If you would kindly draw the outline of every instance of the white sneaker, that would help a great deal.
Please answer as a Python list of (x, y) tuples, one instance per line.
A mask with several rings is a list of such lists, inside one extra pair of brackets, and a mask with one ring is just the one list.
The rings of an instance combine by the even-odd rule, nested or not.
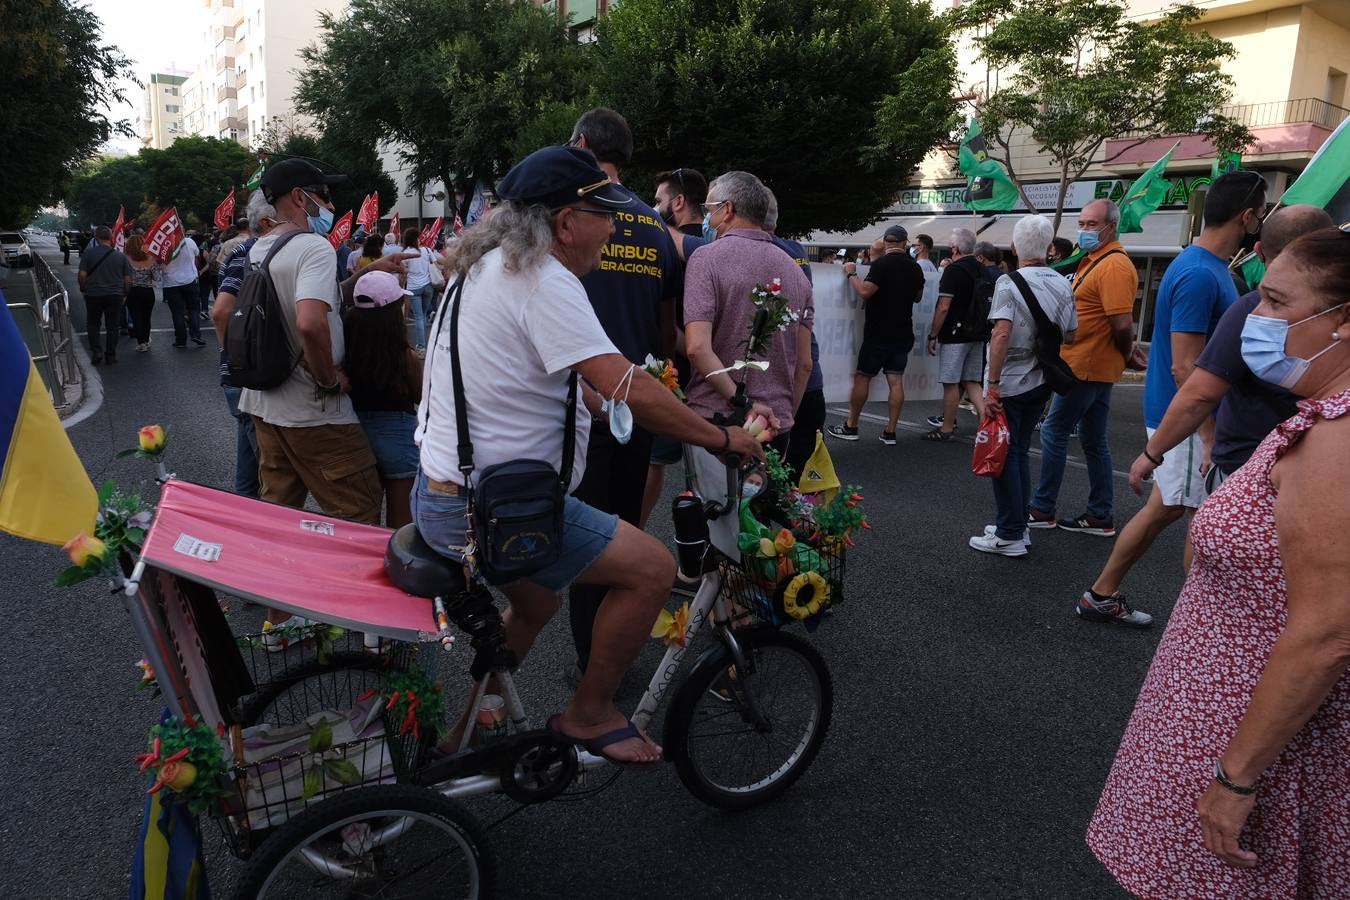
[[(997, 525), (991, 524), (985, 526), (984, 535), (988, 536), (992, 536), (996, 535), (997, 529)], [(1029, 526), (1024, 532), (1023, 543), (1028, 547), (1032, 544), (1031, 535), (1031, 530)]]
[(970, 547), (982, 552), (1012, 557), (1019, 557), (1027, 555), (1027, 546), (1024, 540), (1009, 541), (1003, 540), (992, 534), (982, 534), (970, 538), (968, 543)]

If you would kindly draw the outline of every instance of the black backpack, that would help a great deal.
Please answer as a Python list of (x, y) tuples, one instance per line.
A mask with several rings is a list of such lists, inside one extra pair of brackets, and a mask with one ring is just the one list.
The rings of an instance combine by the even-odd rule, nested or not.
[(969, 303), (954, 326), (954, 335), (966, 341), (988, 341), (992, 333), (989, 318), (992, 308), (992, 301), (995, 290), (995, 283), (983, 265), (975, 263), (975, 272), (971, 273), (973, 283)]
[(1063, 343), (1063, 332), (1058, 324), (1049, 319), (1029, 285), (1020, 272), (1010, 272), (1010, 277), (1021, 293), (1036, 325), (1036, 333), (1033, 343), (1033, 352), (1046, 382), (1056, 394), (1068, 394), (1080, 381), (1059, 353)]
[(290, 335), (288, 326), (268, 267), (272, 259), (291, 238), (307, 232), (293, 231), (278, 238), (260, 265), (250, 265), (237, 298), (235, 310), (229, 319), (226, 331), (225, 350), (230, 378), (237, 387), (259, 390), (274, 388), (286, 380), (299, 362), (301, 355)]

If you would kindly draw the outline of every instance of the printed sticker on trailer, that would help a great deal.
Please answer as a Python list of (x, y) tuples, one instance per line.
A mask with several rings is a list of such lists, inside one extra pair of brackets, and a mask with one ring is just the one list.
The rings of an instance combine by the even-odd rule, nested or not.
[(205, 542), (184, 533), (180, 533), (173, 547), (174, 551), (195, 558), (210, 562), (218, 561), (223, 548), (221, 544)]

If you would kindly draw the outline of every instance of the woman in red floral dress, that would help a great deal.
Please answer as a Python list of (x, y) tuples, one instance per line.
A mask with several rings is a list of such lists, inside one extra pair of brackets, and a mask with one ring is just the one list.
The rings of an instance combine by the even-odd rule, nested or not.
[(1309, 398), (1202, 507), (1192, 523), (1194, 563), (1149, 671), (1088, 832), (1088, 845), (1125, 888), (1143, 898), (1350, 898), (1350, 545), (1350, 234), (1328, 228), (1296, 240), (1276, 259), (1261, 286), (1262, 301), (1243, 328), (1243, 355), (1257, 375)]

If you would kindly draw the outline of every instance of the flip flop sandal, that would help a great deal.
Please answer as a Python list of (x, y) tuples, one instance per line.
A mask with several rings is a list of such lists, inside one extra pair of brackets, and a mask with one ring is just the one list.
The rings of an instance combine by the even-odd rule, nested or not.
[(944, 432), (940, 429), (934, 429), (920, 436), (922, 440), (933, 442), (948, 442), (953, 440), (954, 432)]
[(548, 719), (547, 726), (554, 737), (560, 741), (580, 746), (587, 751), (612, 763), (629, 769), (646, 770), (659, 766), (663, 760), (648, 762), (625, 761), (612, 756), (604, 752), (604, 748), (627, 739), (636, 738), (644, 741), (648, 740), (630, 720), (626, 720), (625, 726), (592, 738), (584, 739), (568, 735), (561, 727), (562, 714), (555, 714)]

